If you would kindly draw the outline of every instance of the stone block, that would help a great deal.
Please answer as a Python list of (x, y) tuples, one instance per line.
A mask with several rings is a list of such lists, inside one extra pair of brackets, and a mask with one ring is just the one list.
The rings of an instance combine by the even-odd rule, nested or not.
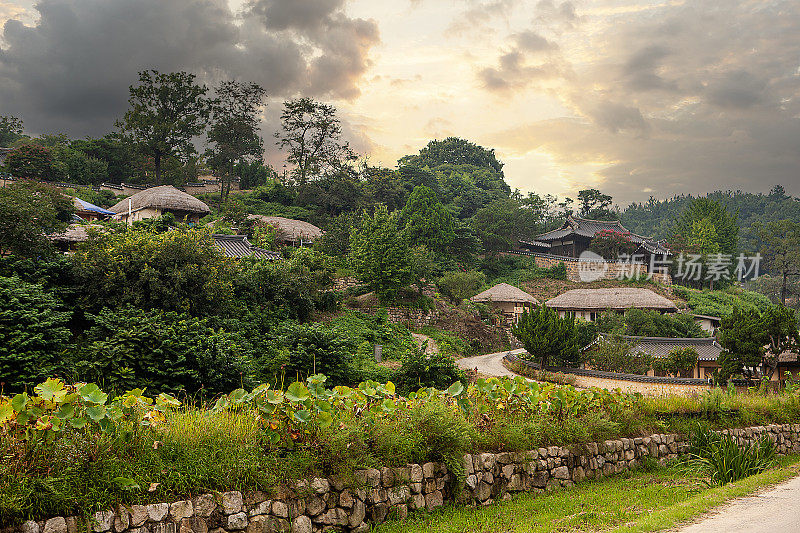
[(223, 513), (227, 515), (238, 513), (243, 510), (243, 498), (241, 492), (237, 491), (232, 491), (228, 492), (222, 493), (221, 501)]
[(174, 502), (170, 506), (170, 515), (176, 522), (180, 522), (182, 519), (187, 518), (193, 516), (194, 512), (192, 502), (187, 500)]
[[(252, 517), (266, 515), (270, 513), (272, 505), (272, 500), (267, 500), (254, 505), (253, 508), (248, 512), (248, 516)], [(199, 514), (196, 507), (196, 514), (200, 515)]]
[(381, 474), (381, 482), (382, 486), (387, 488), (395, 486), (395, 475), (393, 469), (386, 467), (380, 468)]
[(306, 500), (305, 512), (310, 516), (313, 517), (318, 515), (325, 511), (327, 506), (325, 502), (321, 497), (314, 496)]
[(424, 478), (432, 478), (434, 477), (435, 469), (435, 464), (431, 462), (429, 462), (422, 465), (422, 469)]
[(354, 503), (354, 499), (352, 493), (349, 489), (345, 489), (340, 493), (338, 501), (338, 505), (344, 508), (348, 509), (352, 508)]
[(22, 533), (40, 533), (40, 528), (37, 522), (29, 520), (22, 523), (21, 529)]
[(147, 506), (143, 505), (132, 505), (130, 508), (130, 519), (129, 517), (130, 526), (135, 528), (143, 525), (148, 518)]
[[(178, 533), (208, 533), (208, 527), (204, 518), (195, 516), (181, 519), (178, 531)], [(261, 533), (259, 532), (254, 532), (248, 531), (248, 533)]]
[(410, 489), (406, 486), (402, 485), (388, 490), (388, 500), (390, 505), (404, 504), (411, 496)]
[(67, 523), (64, 517), (55, 517), (47, 520), (44, 524), (43, 528), (42, 533), (67, 533)]
[(439, 507), (443, 505), (443, 495), (441, 491), (435, 491), (425, 496), (425, 504), (427, 509), (430, 510)]
[(246, 529), (248, 525), (248, 518), (245, 512), (239, 512), (227, 516), (225, 520), (225, 529), (230, 530), (237, 531)]
[(292, 523), (291, 529), (291, 533), (312, 533), (313, 529), (311, 519), (307, 516), (302, 515), (295, 518)]
[(272, 514), (278, 517), (283, 518), (288, 518), (289, 514), (288, 512), (288, 508), (287, 504), (281, 501), (273, 501), (272, 506)]
[[(115, 516), (114, 511), (99, 511), (94, 514), (92, 528), (94, 532), (98, 533), (108, 531), (112, 529)], [(169, 508), (168, 504), (156, 504), (165, 506), (165, 512), (159, 519), (159, 520), (163, 518)], [(38, 524), (35, 532), (38, 533)]]
[(350, 527), (355, 527), (363, 522), (366, 514), (366, 507), (363, 501), (355, 498), (353, 505), (348, 521)]
[(409, 466), (410, 472), (410, 481), (416, 483), (422, 482), (424, 475), (422, 467), (418, 464), (413, 464)]
[(409, 508), (413, 510), (425, 508), (425, 500), (424, 495), (420, 494), (414, 494), (409, 502)]
[(563, 466), (556, 468), (553, 472), (553, 476), (557, 479), (569, 479), (570, 475), (568, 467), (564, 466)]
[(313, 478), (310, 485), (312, 490), (317, 494), (323, 494), (327, 493), (330, 489), (330, 484), (327, 478), (318, 478)]

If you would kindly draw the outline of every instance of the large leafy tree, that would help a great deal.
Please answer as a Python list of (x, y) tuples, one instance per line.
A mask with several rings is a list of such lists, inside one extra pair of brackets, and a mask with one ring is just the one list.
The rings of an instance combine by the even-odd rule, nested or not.
[(0, 277), (0, 382), (4, 387), (6, 392), (19, 391), (37, 384), (58, 370), (60, 360), (70, 338), (70, 333), (67, 327), (70, 313), (63, 310), (57, 298), (47, 292), (39, 285), (25, 282), (16, 277)]
[(612, 220), (618, 218), (610, 209), (613, 200), (612, 196), (604, 194), (596, 189), (585, 189), (578, 192), (579, 216), (597, 220)]
[(412, 263), (408, 241), (401, 232), (397, 212), (389, 213), (385, 205), (378, 205), (372, 215), (363, 211), (359, 225), (350, 232), (350, 264), (357, 277), (381, 297), (392, 298), (400, 288), (408, 285), (413, 279)]
[(137, 171), (137, 156), (134, 146), (118, 134), (110, 134), (103, 137), (74, 140), (69, 144), (70, 148), (84, 153), (90, 158), (104, 162), (106, 166), (107, 180), (113, 183), (120, 183), (136, 177)]
[(443, 140), (432, 140), (425, 147), (421, 149), (418, 155), (403, 156), (398, 162), (401, 165), (410, 165), (433, 168), (446, 164), (455, 165), (469, 165), (491, 169), (503, 177), (503, 163), (497, 159), (493, 149), (487, 149), (467, 140), (456, 137), (449, 137)]
[(0, 116), (0, 147), (7, 147), (19, 139), (23, 137), (23, 123), (21, 119), (13, 116)]
[(744, 310), (737, 307), (731, 314), (723, 318), (721, 323), (720, 342), (723, 349), (718, 361), (721, 367), (720, 372), (722, 379), (726, 380), (732, 376), (739, 375), (751, 376), (756, 368), (761, 364), (765, 353), (765, 346), (768, 341), (766, 333), (763, 328), (763, 324), (760, 313), (756, 309)]
[(512, 329), (512, 333), (522, 342), (527, 352), (526, 356), (539, 363), (543, 368), (549, 365), (556, 366), (577, 367), (581, 362), (581, 354), (578, 344), (578, 335), (576, 330), (574, 317), (559, 317), (558, 313), (545, 305), (535, 307), (531, 311), (526, 310)]
[(72, 201), (56, 188), (26, 180), (0, 189), (0, 256), (10, 253), (22, 257), (38, 257), (48, 254), (52, 249), (50, 242), (47, 238), (48, 234), (64, 231), (74, 211)]
[(45, 147), (30, 143), (26, 143), (12, 150), (6, 157), (4, 165), (12, 175), (23, 178), (46, 180), (52, 180), (58, 178), (58, 171), (52, 148)]
[(455, 238), (453, 217), (441, 202), (434, 191), (423, 185), (416, 186), (402, 210), (400, 218), (410, 242), (416, 244), (423, 244), (437, 252), (442, 252)]
[[(705, 252), (710, 253), (734, 254), (737, 249), (739, 230), (737, 219), (737, 213), (730, 213), (722, 203), (706, 198), (698, 198), (689, 203), (676, 220), (673, 233), (674, 243), (679, 250), (692, 250), (699, 245), (707, 250), (715, 249), (717, 251)], [(696, 253), (704, 253), (702, 250)]]
[(224, 204), (228, 197), (236, 165), (255, 162), (260, 164), (263, 160), (263, 143), (259, 133), (259, 114), (263, 106), (266, 92), (261, 86), (255, 83), (245, 83), (234, 81), (223, 81), (215, 88), (216, 98), (210, 103), (211, 119), (208, 135), (209, 149), (207, 153), (207, 161), (222, 177), (222, 188), (220, 192), (220, 205)]
[(786, 219), (778, 221), (772, 221), (765, 224), (756, 224), (755, 228), (762, 242), (761, 253), (765, 257), (767, 267), (781, 278), (780, 300), (782, 305), (786, 305), (787, 287), (790, 276), (800, 276), (800, 223)]
[(305, 97), (284, 102), (281, 117), (281, 130), (275, 133), (278, 146), (288, 151), (287, 160), (293, 166), (292, 173), (297, 184), (303, 185), (313, 178), (319, 178), (326, 172), (356, 160), (356, 156), (347, 142), (341, 140), (342, 130), (340, 121), (336, 115), (335, 107)]
[(195, 84), (195, 75), (185, 72), (163, 73), (153, 70), (139, 72), (139, 86), (130, 86), (129, 109), (117, 124), (124, 134), (130, 138), (142, 154), (152, 157), (156, 183), (162, 183), (162, 164), (164, 160), (177, 154), (187, 155), (193, 153), (192, 140), (203, 132), (209, 112), (208, 102), (206, 98), (207, 86)]
[(798, 330), (798, 317), (794, 311), (781, 305), (770, 308), (763, 313), (761, 319), (762, 329), (768, 340), (764, 356), (763, 367), (766, 375), (771, 378), (777, 368), (779, 355), (788, 351), (796, 351), (800, 346), (800, 334)]

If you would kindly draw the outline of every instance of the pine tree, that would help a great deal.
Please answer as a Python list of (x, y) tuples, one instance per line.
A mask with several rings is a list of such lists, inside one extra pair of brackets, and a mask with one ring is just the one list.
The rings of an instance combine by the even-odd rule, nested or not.
[(578, 338), (573, 317), (562, 318), (552, 309), (543, 305), (530, 311), (526, 310), (512, 329), (512, 333), (522, 342), (531, 360), (538, 361), (543, 368), (549, 365), (573, 367), (577, 367), (581, 362), (581, 354), (578, 347)]

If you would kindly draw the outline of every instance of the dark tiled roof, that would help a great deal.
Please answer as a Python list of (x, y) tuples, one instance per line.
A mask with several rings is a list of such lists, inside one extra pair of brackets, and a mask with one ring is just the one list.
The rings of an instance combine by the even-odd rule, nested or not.
[(631, 241), (641, 245), (641, 248), (650, 253), (669, 253), (662, 243), (643, 236), (632, 233), (623, 226), (620, 221), (606, 221), (586, 219), (570, 215), (561, 227), (546, 233), (537, 236), (535, 241), (543, 241), (558, 240), (570, 235), (579, 235), (589, 238), (593, 238), (598, 232), (610, 230), (617, 231), (628, 234)]
[(240, 258), (245, 257), (254, 257), (259, 259), (274, 260), (280, 258), (280, 253), (252, 246), (245, 235), (234, 235), (214, 234), (213, 237), (216, 246), (228, 257)]
[(672, 351), (679, 348), (694, 348), (698, 353), (700, 361), (716, 361), (721, 353), (722, 348), (714, 337), (702, 338), (675, 338), (653, 337), (629, 336), (621, 336), (621, 339), (634, 345), (633, 352), (639, 352), (646, 353), (656, 357), (663, 357), (668, 355)]
[(551, 244), (546, 242), (535, 240), (525, 241), (527, 240), (519, 240), (520, 245), (525, 245), (533, 247), (545, 248), (550, 248)]

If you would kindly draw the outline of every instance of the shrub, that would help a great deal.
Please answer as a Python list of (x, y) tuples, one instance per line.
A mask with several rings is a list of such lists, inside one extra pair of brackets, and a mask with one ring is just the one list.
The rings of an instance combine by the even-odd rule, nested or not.
[(579, 350), (574, 317), (561, 318), (554, 310), (542, 304), (530, 311), (526, 310), (512, 329), (512, 333), (522, 342), (529, 356), (538, 362), (543, 367), (550, 365), (576, 367), (581, 363), (581, 354)]
[(104, 308), (98, 315), (89, 315), (92, 326), (85, 334), (85, 343), (71, 359), (70, 371), (79, 380), (100, 382), (109, 390), (120, 391), (138, 388), (174, 393), (182, 391), (192, 394), (202, 389), (213, 394), (229, 391), (249, 381), (248, 363), (242, 356), (238, 338), (232, 334), (209, 327), (207, 319), (200, 319), (181, 313), (153, 310), (147, 311), (128, 306), (117, 309)]
[(445, 273), (436, 283), (442, 293), (458, 304), (463, 300), (477, 294), (486, 283), (486, 276), (482, 272), (474, 271), (460, 272), (455, 271)]
[(446, 388), (456, 381), (465, 381), (464, 372), (457, 367), (452, 358), (442, 353), (436, 353), (426, 354), (427, 343), (423, 343), (422, 347), (410, 349), (403, 358), (401, 367), (394, 376), (399, 388), (404, 391), (409, 391), (424, 387)]
[(711, 485), (723, 485), (764, 471), (774, 463), (776, 455), (775, 445), (767, 436), (763, 436), (757, 441), (746, 445), (740, 446), (731, 435), (721, 435), (701, 426), (697, 426), (690, 436), (690, 447), (688, 461), (690, 467), (702, 474), (709, 476), (707, 483)]
[(61, 305), (57, 298), (45, 291), (40, 285), (27, 283), (16, 277), (0, 277), (0, 383), (4, 383), (7, 390), (18, 391), (37, 383), (57, 371), (62, 354), (65, 350), (70, 337), (70, 331), (66, 327), (71, 313), (62, 310)]
[(630, 309), (623, 314), (608, 312), (603, 313), (597, 320), (597, 327), (600, 332), (624, 335), (678, 338), (698, 338), (708, 336), (690, 314), (680, 313), (673, 315), (661, 314), (653, 310)]
[(659, 358), (653, 358), (652, 365), (654, 371), (678, 376), (682, 373), (692, 370), (697, 364), (699, 356), (698, 352), (692, 347), (677, 348), (669, 352), (667, 356)]
[(615, 337), (601, 337), (592, 347), (589, 352), (588, 361), (592, 368), (601, 371), (644, 375), (651, 367), (652, 357), (646, 354), (633, 352), (631, 344)]

